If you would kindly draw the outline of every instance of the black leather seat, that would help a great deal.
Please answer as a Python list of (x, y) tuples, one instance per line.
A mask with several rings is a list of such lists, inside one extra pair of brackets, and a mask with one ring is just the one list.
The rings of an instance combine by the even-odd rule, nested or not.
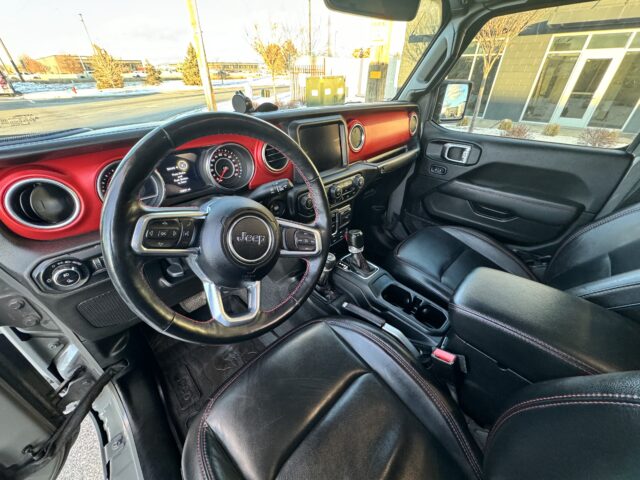
[(640, 402), (638, 374), (612, 374), (549, 382), (527, 388), (511, 403), (492, 431), (484, 458), (468, 430), (463, 414), (400, 345), (383, 331), (354, 320), (337, 318), (308, 323), (277, 341), (224, 384), (193, 423), (184, 446), (182, 466), (184, 479), (370, 479), (476, 479), (489, 478), (520, 479), (637, 478), (640, 473), (640, 458), (635, 454), (640, 446)]
[[(542, 282), (558, 289), (565, 290), (633, 318), (640, 319), (640, 205), (635, 205), (581, 228), (567, 238), (556, 251), (543, 276)], [(439, 298), (444, 303), (448, 302), (453, 292), (469, 273), (480, 266), (498, 269), (526, 278), (538, 280), (523, 262), (512, 252), (488, 236), (469, 228), (431, 226), (418, 231), (399, 245), (385, 267), (399, 280), (426, 296)]]

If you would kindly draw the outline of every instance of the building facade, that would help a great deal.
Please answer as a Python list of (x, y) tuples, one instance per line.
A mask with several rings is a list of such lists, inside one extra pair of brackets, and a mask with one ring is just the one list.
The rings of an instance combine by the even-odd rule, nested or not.
[[(63, 55), (54, 55), (38, 58), (37, 61), (44, 65), (50, 74), (73, 74), (92, 73), (92, 56), (83, 56), (77, 55), (65, 54)], [(123, 73), (130, 73), (139, 72), (144, 70), (143, 63), (141, 60), (116, 59), (116, 62), (121, 66)]]
[[(480, 116), (485, 119), (498, 121), (503, 119), (534, 124), (557, 124), (561, 126), (580, 128), (605, 128), (634, 133), (640, 131), (640, 112), (638, 106), (640, 98), (640, 0), (605, 0), (597, 2), (571, 5), (545, 10), (538, 19), (510, 43), (490, 74), (480, 110)], [(474, 83), (473, 94), (477, 93), (482, 71), (482, 53), (474, 41), (467, 49), (448, 77), (470, 80)], [(472, 98), (466, 112), (472, 111), (476, 99)]]

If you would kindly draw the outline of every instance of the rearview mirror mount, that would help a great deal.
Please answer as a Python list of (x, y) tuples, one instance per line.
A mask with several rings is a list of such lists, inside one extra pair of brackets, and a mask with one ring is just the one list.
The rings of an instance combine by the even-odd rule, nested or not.
[(410, 21), (414, 19), (419, 8), (420, 0), (377, 0), (373, 1), (369, 0), (325, 0), (325, 4), (329, 9), (342, 12), (394, 21)]
[(466, 81), (444, 81), (441, 85), (438, 94), (438, 102), (436, 110), (436, 116), (439, 123), (457, 122), (463, 119), (471, 90), (472, 82)]

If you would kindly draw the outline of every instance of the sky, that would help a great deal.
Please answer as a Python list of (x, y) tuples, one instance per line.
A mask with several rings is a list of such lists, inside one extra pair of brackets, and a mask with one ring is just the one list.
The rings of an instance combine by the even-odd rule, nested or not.
[[(185, 0), (5, 0), (0, 11), (0, 35), (15, 60), (24, 53), (34, 58), (64, 53), (91, 55), (91, 47), (77, 14), (82, 13), (93, 41), (118, 58), (148, 60), (156, 64), (182, 61), (192, 37)], [(307, 25), (308, 1), (302, 0), (197, 0), (208, 60), (259, 61), (250, 45), (249, 35), (258, 24), (263, 36), (268, 37), (271, 25), (276, 23), (298, 31)], [(325, 49), (329, 31), (339, 54), (345, 55), (357, 48), (369, 46), (374, 34), (371, 19), (328, 11), (322, 0), (311, 0), (313, 32), (317, 39), (316, 44)]]

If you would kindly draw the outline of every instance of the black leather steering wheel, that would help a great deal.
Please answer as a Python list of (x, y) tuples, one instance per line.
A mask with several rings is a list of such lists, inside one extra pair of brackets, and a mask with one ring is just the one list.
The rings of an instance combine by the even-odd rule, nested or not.
[[(276, 127), (255, 117), (232, 113), (203, 113), (175, 120), (155, 129), (139, 141), (124, 158), (114, 175), (104, 202), (101, 224), (102, 246), (107, 270), (116, 289), (132, 311), (158, 331), (181, 340), (200, 343), (227, 343), (255, 336), (273, 328), (291, 315), (310, 294), (320, 275), (328, 252), (330, 212), (324, 187), (315, 166), (300, 147), (288, 136)], [(277, 218), (264, 206), (245, 197), (231, 195), (215, 197), (200, 207), (147, 207), (140, 202), (138, 194), (144, 182), (164, 158), (183, 144), (202, 137), (217, 134), (235, 134), (247, 136), (268, 143), (284, 154), (292, 163), (296, 172), (305, 183), (315, 211), (315, 220), (307, 224)], [(149, 256), (183, 256), (202, 282), (212, 317), (207, 321), (195, 321), (165, 305), (146, 280), (143, 267)], [(305, 261), (306, 268), (299, 282), (274, 307), (262, 308), (260, 282), (274, 266), (279, 257), (296, 257)], [(155, 224), (180, 232), (199, 231), (198, 235), (174, 248), (153, 248), (146, 239)], [(237, 293), (245, 298), (247, 309), (239, 314), (228, 314), (223, 297), (229, 293)]]

